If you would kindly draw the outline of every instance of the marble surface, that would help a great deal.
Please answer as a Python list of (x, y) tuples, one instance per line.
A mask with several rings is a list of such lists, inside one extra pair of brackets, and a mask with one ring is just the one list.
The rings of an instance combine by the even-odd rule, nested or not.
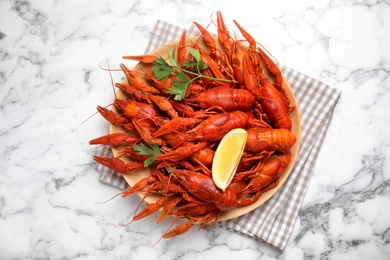
[[(390, 35), (390, 4), (387, 0), (319, 1), (300, 0), (256, 1), (225, 1), (196, 0), (184, 1), (171, 0), (159, 1), (75, 1), (24, 1), (2, 0), (0, 7), (0, 259), (283, 259), (390, 259), (390, 120), (388, 114), (390, 107)], [(342, 90), (342, 94), (336, 109), (291, 237), (285, 250), (281, 252), (257, 241), (220, 229), (193, 229), (182, 236), (155, 244), (169, 226), (169, 221), (156, 226), (154, 216), (128, 224), (139, 201), (138, 197), (118, 198), (103, 203), (121, 191), (99, 181), (96, 165), (92, 158), (97, 152), (95, 147), (89, 145), (88, 140), (107, 133), (107, 123), (95, 113), (96, 105), (110, 105), (113, 97), (110, 74), (99, 67), (109, 64), (116, 69), (123, 55), (143, 54), (156, 18), (188, 28), (194, 20), (207, 26), (214, 11), (221, 10), (229, 28), (233, 28), (232, 19), (236, 19), (283, 64)], [(117, 82), (123, 76), (113, 71), (112, 76)]]

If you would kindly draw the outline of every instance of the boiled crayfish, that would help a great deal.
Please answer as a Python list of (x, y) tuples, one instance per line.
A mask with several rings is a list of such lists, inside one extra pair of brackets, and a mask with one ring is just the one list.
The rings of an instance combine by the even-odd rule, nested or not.
[[(157, 222), (161, 221), (168, 215), (178, 218), (188, 218), (188, 222), (173, 229), (164, 234), (164, 238), (172, 237), (183, 233), (195, 224), (212, 226), (224, 211), (255, 203), (265, 191), (272, 189), (278, 184), (279, 178), (292, 159), (291, 150), (297, 139), (292, 132), (293, 125), (290, 114), (296, 107), (292, 105), (283, 87), (283, 77), (278, 67), (257, 44), (250, 34), (234, 21), (245, 39), (237, 40), (232, 38), (226, 28), (221, 13), (217, 12), (217, 38), (212, 37), (210, 33), (199, 24), (194, 22), (201, 34), (199, 38), (188, 41), (184, 32), (170, 59), (175, 61), (175, 70), (155, 55), (124, 56), (125, 59), (138, 60), (143, 67), (142, 71), (131, 70), (121, 63), (120, 67), (126, 78), (125, 82), (115, 84), (126, 98), (115, 98), (112, 110), (99, 106), (97, 111), (113, 125), (117, 125), (124, 130), (120, 133), (113, 133), (90, 141), (90, 144), (110, 145), (121, 152), (116, 158), (93, 157), (97, 162), (123, 174), (129, 174), (138, 169), (149, 168), (151, 173), (123, 193), (123, 198), (135, 192), (143, 192), (148, 195), (159, 195), (159, 200), (149, 204), (133, 217), (135, 221), (161, 209)], [(244, 152), (233, 181), (224, 192), (214, 185), (211, 176), (211, 166), (215, 150), (219, 142), (226, 133), (235, 128), (245, 128), (249, 134)], [(155, 72), (158, 65), (173, 69), (168, 74), (162, 77)], [(271, 76), (267, 76), (263, 71), (269, 71)]]

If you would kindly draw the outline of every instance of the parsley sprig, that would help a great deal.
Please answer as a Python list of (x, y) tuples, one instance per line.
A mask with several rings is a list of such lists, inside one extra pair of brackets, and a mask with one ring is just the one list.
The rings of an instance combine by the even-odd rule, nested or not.
[(156, 156), (162, 154), (157, 144), (147, 142), (150, 147), (147, 146), (143, 143), (137, 144), (132, 147), (134, 150), (139, 152), (139, 155), (151, 155), (151, 156), (144, 160), (144, 167), (148, 167), (153, 164), (156, 160)]
[[(174, 99), (179, 101), (183, 99), (186, 93), (188, 86), (194, 81), (200, 78), (205, 78), (213, 80), (228, 82), (232, 82), (232, 80), (227, 79), (223, 79), (206, 76), (201, 74), (201, 71), (208, 68), (208, 66), (201, 58), (200, 54), (198, 50), (193, 48), (189, 48), (189, 52), (194, 59), (195, 60), (189, 60), (183, 63), (181, 68), (178, 64), (175, 58), (175, 48), (172, 52), (172, 54), (168, 53), (167, 57), (170, 63), (169, 65), (164, 58), (160, 57), (157, 58), (155, 63), (152, 68), (155, 77), (159, 80), (165, 80), (174, 72), (178, 80), (174, 80), (170, 83), (176, 87), (174, 88), (169, 88), (168, 92), (175, 95)], [(190, 74), (194, 76), (193, 78), (189, 78), (186, 74)]]
[[(161, 155), (162, 153), (158, 145), (153, 143), (147, 142), (147, 143), (150, 147), (147, 146), (143, 143), (137, 144), (132, 146), (132, 148), (136, 151), (138, 151), (139, 155), (149, 155), (151, 156), (144, 160), (144, 167), (146, 168), (152, 165), (156, 160), (156, 156)], [(165, 167), (166, 171), (170, 174), (172, 171), (176, 169), (176, 167), (174, 166), (169, 166)]]

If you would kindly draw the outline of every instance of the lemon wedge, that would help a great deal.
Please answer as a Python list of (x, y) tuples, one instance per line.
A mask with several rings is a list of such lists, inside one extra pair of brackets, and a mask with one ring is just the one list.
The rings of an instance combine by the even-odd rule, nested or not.
[(222, 139), (219, 144), (217, 148), (213, 159), (212, 168), (212, 178), (215, 185), (223, 191), (228, 187), (233, 178), (243, 153), (246, 144), (247, 136), (247, 131), (241, 128), (237, 128), (228, 132)]

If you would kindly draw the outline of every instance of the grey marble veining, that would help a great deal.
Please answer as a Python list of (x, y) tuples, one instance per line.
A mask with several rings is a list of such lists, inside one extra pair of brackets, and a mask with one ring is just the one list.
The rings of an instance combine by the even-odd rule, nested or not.
[[(390, 121), (387, 113), (390, 109), (390, 36), (390, 5), (388, 1), (339, 0), (333, 1), (238, 1), (96, 1), (92, 2), (68, 1), (17, 1), (7, 0), (0, 3), (0, 259), (282, 259), (390, 259), (390, 163)], [(193, 229), (180, 237), (162, 241), (154, 245), (169, 226), (169, 221), (156, 226), (154, 215), (128, 224), (140, 200), (136, 197), (119, 198), (100, 204), (117, 194), (119, 190), (99, 182), (95, 164), (92, 158), (98, 151), (87, 142), (107, 132), (107, 124), (101, 117), (94, 115), (96, 106), (111, 104), (113, 97), (110, 75), (103, 67), (117, 68), (122, 56), (143, 53), (157, 18), (187, 28), (194, 20), (207, 25), (213, 12), (221, 10), (229, 28), (233, 28), (232, 19), (236, 19), (283, 64), (309, 76), (319, 79), (343, 91), (314, 171), (292, 235), (286, 249), (281, 253), (260, 242), (220, 229)], [(113, 80), (121, 80), (122, 74), (112, 71)]]

